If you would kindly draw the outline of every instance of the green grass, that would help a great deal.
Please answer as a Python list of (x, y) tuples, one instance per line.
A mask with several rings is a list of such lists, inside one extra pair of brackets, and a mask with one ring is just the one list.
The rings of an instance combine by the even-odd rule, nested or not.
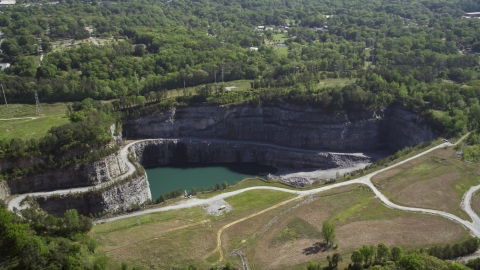
[(292, 194), (279, 191), (269, 190), (250, 190), (234, 196), (224, 199), (231, 205), (235, 211), (239, 212), (248, 210), (276, 203), (294, 196)]
[(38, 139), (44, 136), (51, 127), (61, 125), (69, 122), (69, 119), (65, 116), (66, 108), (69, 103), (55, 103), (49, 104), (43, 103), (42, 105), (43, 113), (39, 116), (35, 115), (35, 105), (25, 104), (9, 104), (9, 107), (3, 106), (0, 107), (0, 119), (20, 118), (27, 117), (38, 117), (38, 119), (0, 120), (0, 139), (5, 139), (18, 138), (26, 140), (34, 138)]
[[(252, 80), (236, 80), (234, 81), (225, 82), (224, 85), (226, 87), (235, 87), (230, 90), (230, 91), (234, 91), (247, 90), (251, 88), (250, 82), (252, 82)], [(171, 97), (182, 96), (184, 95), (183, 90), (183, 85), (179, 85), (177, 89), (172, 89), (167, 91), (167, 97)], [(196, 95), (196, 89), (197, 87), (201, 87), (204, 85), (197, 85), (199, 86), (191, 87), (186, 87), (187, 91), (192, 95)], [(217, 74), (217, 86), (220, 87), (222, 83), (221, 82), (221, 76)], [(214, 84), (213, 80), (210, 84)]]
[(279, 54), (281, 56), (287, 56), (288, 54), (288, 47), (278, 47), (276, 50), (277, 54)]
[(279, 43), (283, 43), (286, 40), (290, 38), (285, 34), (287, 33), (280, 33), (278, 34), (274, 34), (273, 37), (273, 41), (274, 39), (276, 44), (279, 40)]
[(194, 222), (198, 221), (203, 220), (207, 217), (205, 210), (200, 207), (192, 207), (192, 208), (173, 210), (142, 215), (118, 220), (106, 223), (99, 224), (93, 227), (92, 232), (96, 234), (101, 234), (114, 232), (123, 230), (127, 230), (133, 227), (159, 222), (164, 222), (171, 221), (175, 219), (186, 219), (190, 220)]
[(344, 86), (349, 85), (355, 83), (355, 79), (347, 78), (326, 78), (328, 79), (321, 80), (318, 85), (319, 87), (320, 88), (336, 86)]
[(293, 190), (294, 188), (285, 184), (278, 182), (268, 182), (259, 178), (247, 178), (229, 187), (225, 190), (220, 190), (218, 191), (201, 194), (197, 194), (196, 197), (202, 199), (206, 199), (215, 196), (224, 192), (230, 192), (250, 187), (261, 186), (268, 186), (284, 188)]
[(270, 245), (275, 246), (281, 245), (287, 242), (303, 238), (309, 239), (310, 238), (316, 239), (321, 238), (321, 233), (313, 226), (311, 224), (300, 218), (296, 217), (290, 221), (282, 231), (271, 240)]
[(337, 213), (330, 218), (332, 220), (336, 222), (345, 223), (349, 217), (350, 217), (354, 215), (365, 208), (365, 207), (371, 203), (372, 199), (371, 197), (365, 197), (367, 198), (362, 198), (358, 203), (351, 206), (343, 211)]
[(25, 57), (32, 59), (33, 59), (33, 60), (35, 64), (35, 66), (39, 66), (40, 62), (40, 56), (38, 55), (30, 55)]
[(251, 89), (251, 84), (252, 80), (238, 80), (234, 81), (228, 82), (225, 83), (225, 87), (235, 87), (230, 89), (229, 91), (239, 91)]

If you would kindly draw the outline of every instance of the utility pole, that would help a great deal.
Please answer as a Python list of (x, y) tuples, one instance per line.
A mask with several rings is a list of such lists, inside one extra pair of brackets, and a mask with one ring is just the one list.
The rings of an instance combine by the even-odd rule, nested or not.
[(222, 84), (224, 84), (224, 68), (222, 65)]
[(375, 42), (373, 42), (372, 58), (372, 65), (375, 65)]
[(43, 111), (43, 110), (40, 104), (38, 96), (37, 91), (35, 91), (35, 95), (36, 107), (36, 115), (39, 115), (41, 111), (42, 113)]
[(216, 76), (216, 70), (214, 70), (214, 75), (215, 85), (217, 83)]
[(1, 84), (3, 94), (6, 106), (8, 109), (8, 105), (5, 93), (3, 86), (3, 84)]

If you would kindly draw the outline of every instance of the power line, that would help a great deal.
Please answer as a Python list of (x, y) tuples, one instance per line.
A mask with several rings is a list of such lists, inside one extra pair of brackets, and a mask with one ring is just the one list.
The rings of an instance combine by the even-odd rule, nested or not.
[(3, 84), (1, 84), (3, 94), (6, 106), (8, 109), (8, 105), (5, 93), (3, 86)]

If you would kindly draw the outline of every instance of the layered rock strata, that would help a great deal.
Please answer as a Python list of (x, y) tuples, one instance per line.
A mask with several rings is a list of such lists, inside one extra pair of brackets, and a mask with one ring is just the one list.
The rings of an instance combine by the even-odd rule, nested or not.
[(342, 167), (348, 167), (358, 163), (367, 163), (371, 162), (371, 158), (361, 153), (337, 153), (314, 150), (309, 150), (283, 147), (264, 143), (237, 141), (213, 140), (206, 140), (191, 138), (182, 138), (178, 139), (158, 139), (141, 141), (132, 146), (133, 149), (141, 164), (148, 167), (152, 167), (172, 163), (194, 162), (199, 163), (242, 162), (254, 162), (260, 164), (268, 165), (280, 168), (289, 168), (300, 169), (311, 168), (322, 169)]
[(119, 153), (110, 155), (99, 161), (91, 163), (77, 165), (58, 170), (51, 170), (36, 174), (20, 177), (6, 181), (2, 184), (9, 188), (4, 190), (4, 192), (0, 192), (0, 199), (3, 193), (7, 195), (59, 189), (64, 189), (97, 185), (97, 184), (110, 181), (128, 171), (128, 167), (122, 159)]
[(137, 206), (148, 203), (152, 199), (146, 174), (143, 174), (142, 176), (115, 184), (99, 192), (88, 192), (84, 194), (73, 194), (51, 197), (35, 197), (41, 208), (51, 214), (59, 217), (63, 216), (66, 210), (75, 209), (81, 214), (87, 216), (91, 214), (110, 213), (128, 211)]
[(179, 106), (169, 111), (125, 122), (122, 129), (124, 137), (131, 139), (158, 138), (193, 137), (213, 139), (218, 138), (230, 140), (242, 140), (264, 142), (290, 147), (306, 149), (326, 149), (334, 151), (361, 151), (382, 148), (400, 149), (406, 146), (413, 146), (425, 141), (434, 140), (437, 136), (421, 118), (414, 113), (395, 108), (381, 109), (375, 111), (334, 114), (309, 106), (299, 106), (277, 102), (265, 104), (261, 106), (252, 106), (244, 104), (228, 106), (205, 105), (193, 106)]

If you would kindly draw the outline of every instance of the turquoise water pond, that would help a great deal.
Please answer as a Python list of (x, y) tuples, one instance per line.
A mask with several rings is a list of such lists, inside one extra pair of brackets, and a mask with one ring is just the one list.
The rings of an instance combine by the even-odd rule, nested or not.
[(146, 169), (151, 192), (154, 200), (164, 193), (172, 191), (180, 188), (188, 191), (194, 186), (197, 190), (206, 189), (219, 183), (227, 182), (232, 185), (246, 178), (255, 176), (262, 177), (269, 173), (274, 173), (278, 170), (272, 166), (259, 165), (255, 163), (222, 163), (208, 164), (186, 163), (180, 164), (171, 164), (159, 167)]

